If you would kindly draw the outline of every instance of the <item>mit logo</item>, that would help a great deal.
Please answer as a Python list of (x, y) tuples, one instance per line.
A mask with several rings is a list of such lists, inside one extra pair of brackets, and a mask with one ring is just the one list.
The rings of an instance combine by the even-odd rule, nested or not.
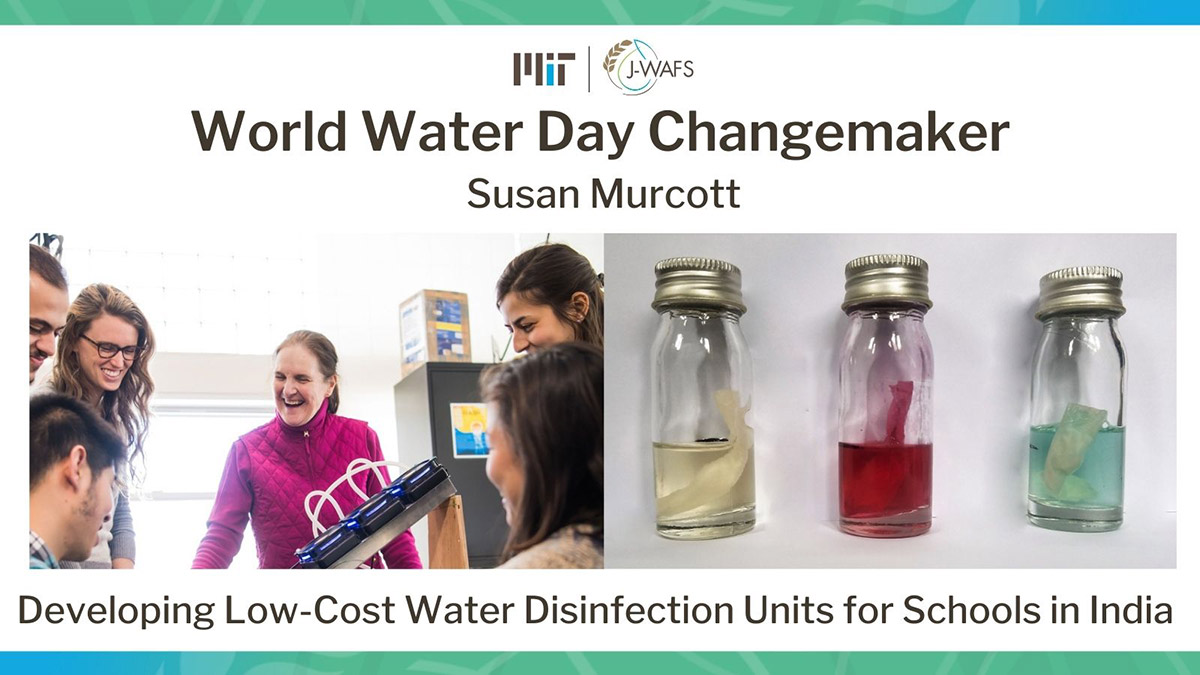
[(513, 53), (513, 86), (521, 86), (523, 78), (533, 77), (535, 86), (562, 86), (566, 84), (566, 62), (575, 61), (575, 53)]

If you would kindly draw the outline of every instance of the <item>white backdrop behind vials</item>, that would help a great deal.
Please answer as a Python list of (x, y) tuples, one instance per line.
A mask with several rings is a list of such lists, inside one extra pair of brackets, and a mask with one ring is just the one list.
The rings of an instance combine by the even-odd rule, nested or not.
[[(606, 554), (609, 567), (1174, 567), (1176, 550), (1176, 330), (1175, 241), (1172, 235), (611, 235), (607, 237), (606, 416)], [(742, 323), (754, 363), (753, 409), (759, 524), (750, 534), (706, 542), (674, 542), (655, 536), (650, 421), (650, 350), (659, 317), (651, 308), (655, 261), (677, 255), (712, 256), (740, 266), (748, 311)], [(934, 351), (934, 525), (929, 535), (903, 540), (873, 540), (844, 535), (837, 530), (838, 360), (847, 319), (841, 311), (845, 263), (856, 256), (883, 252), (912, 253), (929, 261), (932, 308), (926, 320)], [(1033, 527), (1025, 519), (1031, 362), (1042, 324), (1032, 317), (1040, 276), (1057, 268), (1086, 264), (1114, 265), (1125, 273), (1124, 297), (1129, 313), (1118, 322), (1128, 355), (1125, 524), (1118, 532), (1099, 534), (1060, 533)]]

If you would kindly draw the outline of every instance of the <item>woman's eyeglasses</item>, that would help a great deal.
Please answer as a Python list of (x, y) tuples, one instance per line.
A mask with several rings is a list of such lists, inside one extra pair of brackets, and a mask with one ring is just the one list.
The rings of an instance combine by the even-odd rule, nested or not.
[(135, 360), (143, 347), (136, 345), (122, 347), (109, 342), (97, 342), (85, 335), (81, 335), (82, 338), (90, 343), (97, 349), (98, 355), (102, 358), (111, 358), (120, 353), (125, 361), (131, 362)]

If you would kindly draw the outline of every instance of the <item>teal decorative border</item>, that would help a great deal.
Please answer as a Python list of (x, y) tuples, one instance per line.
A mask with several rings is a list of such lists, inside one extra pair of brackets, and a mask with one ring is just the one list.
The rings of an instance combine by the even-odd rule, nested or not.
[(658, 0), (654, 2), (623, 0), (297, 0), (0, 0), (0, 24), (83, 25), (623, 25), (670, 25), (693, 24), (728, 25), (822, 25), (851, 24), (938, 25), (1200, 25), (1200, 3), (1195, 0)]
[(285, 673), (289, 675), (326, 675), (338, 673), (434, 673), (446, 675), (499, 674), (595, 675), (641, 673), (701, 673), (729, 675), (779, 673), (878, 675), (937, 674), (942, 675), (1013, 675), (1029, 673), (1053, 673), (1057, 675), (1172, 675), (1200, 671), (1200, 653), (995, 652), (765, 653), (615, 652), (593, 653), (507, 653), (485, 652), (349, 653), (276, 652), (272, 653), (186, 652), (157, 653), (0, 653), (0, 669), (4, 672), (74, 672), (92, 675), (229, 675)]

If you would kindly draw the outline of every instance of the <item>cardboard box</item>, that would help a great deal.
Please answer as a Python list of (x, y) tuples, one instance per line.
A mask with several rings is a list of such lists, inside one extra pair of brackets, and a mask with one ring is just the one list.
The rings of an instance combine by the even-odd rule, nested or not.
[(400, 307), (402, 351), (402, 377), (407, 375), (423, 363), (430, 361), (471, 362), (468, 305), (467, 294), (427, 289), (417, 293), (403, 302)]

